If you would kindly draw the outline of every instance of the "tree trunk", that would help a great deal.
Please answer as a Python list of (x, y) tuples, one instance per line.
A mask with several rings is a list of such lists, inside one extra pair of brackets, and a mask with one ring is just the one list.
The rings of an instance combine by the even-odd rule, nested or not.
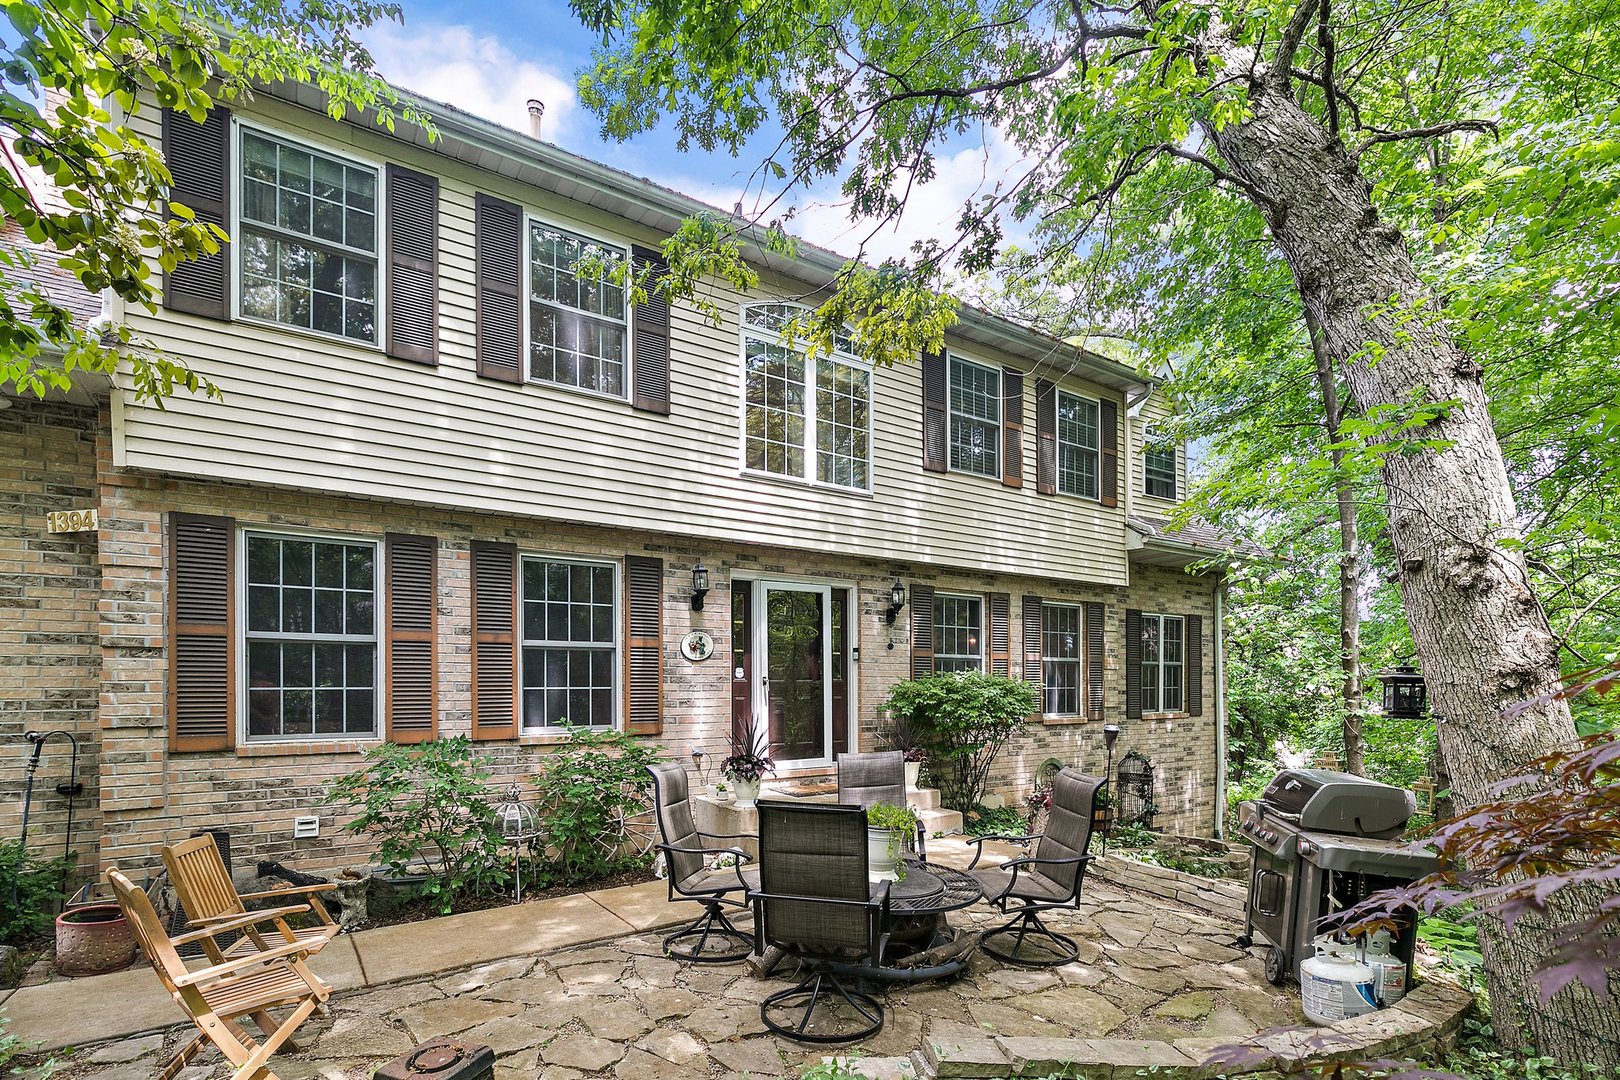
[[(1357, 775), (1364, 774), (1364, 742), (1362, 734), (1364, 703), (1361, 674), (1359, 589), (1361, 570), (1360, 548), (1354, 493), (1344, 472), (1345, 451), (1331, 448), (1330, 453), (1335, 472), (1334, 483), (1339, 521), (1340, 557), (1339, 568), (1341, 692), (1342, 698), (1342, 727), (1345, 752), (1345, 771)], [(1340, 443), (1341, 409), (1332, 358), (1327, 351), (1321, 327), (1308, 307), (1305, 316), (1324, 408), (1324, 426), (1330, 445)]]
[[(1353, 156), (1278, 83), (1258, 75), (1248, 86), (1249, 119), (1207, 133), (1234, 174), (1248, 184), (1292, 270), (1304, 304), (1320, 326), (1326, 351), (1343, 372), (1361, 409), (1456, 401), (1436, 418), (1425, 435), (1449, 442), (1448, 448), (1388, 454), (1382, 467), (1402, 591), (1458, 807), (1480, 804), (1492, 783), (1576, 736), (1567, 703), (1553, 699), (1510, 716), (1505, 710), (1558, 685), (1557, 646), (1518, 550), (1511, 544), (1516, 513), (1512, 489), (1486, 406), (1481, 368), (1456, 346), (1397, 229), (1379, 221), (1367, 181)], [(1561, 1061), (1620, 1064), (1620, 1010), (1600, 1003), (1584, 987), (1569, 987), (1540, 1007), (1530, 978), (1547, 951), (1546, 934), (1522, 924), (1511, 934), (1483, 925), (1481, 935), (1496, 1033), (1510, 1049), (1526, 1039)]]

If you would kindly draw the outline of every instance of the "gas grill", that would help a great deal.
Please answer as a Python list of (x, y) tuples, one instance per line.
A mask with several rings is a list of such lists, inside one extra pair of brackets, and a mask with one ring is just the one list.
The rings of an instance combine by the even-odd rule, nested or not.
[[(1268, 944), (1266, 976), (1280, 986), (1289, 976), (1298, 981), (1300, 964), (1309, 957), (1313, 939), (1329, 930), (1322, 921), (1360, 902), (1372, 893), (1425, 876), (1439, 867), (1438, 857), (1397, 840), (1416, 806), (1410, 792), (1345, 773), (1312, 769), (1291, 769), (1279, 773), (1258, 800), (1240, 803), (1238, 831), (1253, 847), (1244, 936), (1240, 942), (1246, 948), (1256, 937)], [(1410, 966), (1415, 948), (1415, 918), (1408, 918), (1399, 930), (1391, 951)]]

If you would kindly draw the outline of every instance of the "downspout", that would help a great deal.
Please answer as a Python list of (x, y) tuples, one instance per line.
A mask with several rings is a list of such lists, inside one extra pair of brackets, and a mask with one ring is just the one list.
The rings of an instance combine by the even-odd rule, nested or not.
[(1224, 665), (1224, 599), (1226, 581), (1224, 573), (1214, 589), (1215, 626), (1214, 647), (1214, 680), (1216, 768), (1216, 795), (1214, 819), (1214, 833), (1217, 838), (1224, 838), (1225, 792), (1227, 781), (1227, 701)]

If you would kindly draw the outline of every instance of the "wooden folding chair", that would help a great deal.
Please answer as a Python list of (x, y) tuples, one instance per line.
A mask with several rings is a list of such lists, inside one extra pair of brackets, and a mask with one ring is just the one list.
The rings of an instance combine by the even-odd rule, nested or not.
[[(246, 902), (287, 897), (303, 898), (297, 910), (309, 909), (319, 921), (315, 926), (294, 928), (295, 938), (307, 944), (310, 953), (319, 952), (340, 930), (316, 894), (337, 889), (334, 883), (309, 886), (293, 885), (261, 892), (238, 895), (213, 836), (206, 833), (162, 849), (162, 858), (170, 880), (192, 927), (204, 928), (248, 914)], [(267, 942), (256, 927), (248, 927), (241, 939), (222, 947), (212, 936), (198, 942), (214, 963), (264, 949)], [(260, 914), (284, 909), (272, 908)]]
[[(279, 913), (252, 912), (171, 939), (146, 893), (115, 869), (107, 876), (125, 916), (164, 987), (200, 1031), (157, 1073), (157, 1080), (172, 1080), (200, 1050), (212, 1042), (235, 1068), (232, 1080), (277, 1080), (266, 1063), (279, 1049), (298, 1050), (290, 1037), (302, 1023), (323, 1006), (332, 989), (307, 969), (305, 961), (311, 950), (308, 943), (295, 939)], [(178, 945), (228, 932), (240, 931), (263, 921), (275, 923), (282, 941), (250, 954), (190, 971), (178, 953)], [(260, 1041), (250, 1037), (237, 1020), (249, 1017), (264, 1035)], [(279, 1024), (268, 1010), (289, 1005), (293, 1009)]]

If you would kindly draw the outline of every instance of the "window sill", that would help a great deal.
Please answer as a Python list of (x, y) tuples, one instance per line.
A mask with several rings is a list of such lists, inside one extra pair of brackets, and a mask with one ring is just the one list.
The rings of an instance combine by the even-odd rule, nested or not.
[(969, 478), (997, 485), (1003, 485), (1003, 477), (1001, 473), (990, 475), (963, 469), (947, 467), (945, 475)]
[[(386, 357), (386, 350), (381, 341), (367, 341), (314, 329), (282, 323), (238, 312), (234, 317), (234, 321), (247, 325), (290, 334), (328, 345), (344, 345)], [(382, 328), (379, 324), (379, 337)]]
[(1040, 719), (1042, 724), (1046, 726), (1078, 726), (1093, 722), (1095, 718), (1077, 714), (1046, 714), (1042, 713)]
[[(579, 387), (575, 385), (530, 377), (525, 369), (522, 385), (565, 393), (571, 395), (605, 403), (630, 407), (631, 403), (627, 394), (616, 395), (602, 391)], [(627, 380), (630, 373), (627, 365), (626, 374)]]
[(277, 757), (313, 755), (360, 754), (381, 745), (384, 740), (374, 737), (353, 739), (313, 740), (305, 742), (248, 742), (238, 743), (235, 750), (238, 757)]
[(1191, 718), (1189, 713), (1179, 712), (1144, 712), (1141, 719), (1148, 721), (1171, 721)]
[(803, 489), (807, 489), (868, 499), (875, 498), (874, 492), (869, 488), (854, 488), (807, 479), (742, 468), (737, 474), (744, 479), (755, 480)]

